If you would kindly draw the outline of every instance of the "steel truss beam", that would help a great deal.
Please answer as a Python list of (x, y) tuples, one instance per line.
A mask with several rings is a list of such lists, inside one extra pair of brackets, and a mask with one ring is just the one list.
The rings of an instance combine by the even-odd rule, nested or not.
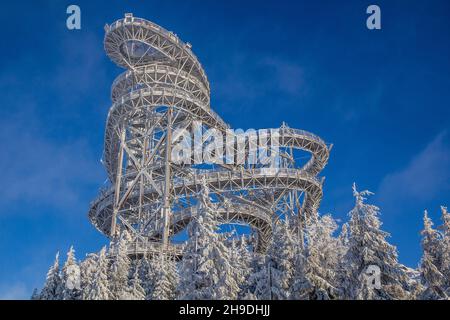
[[(322, 179), (315, 178), (326, 165), (331, 147), (318, 137), (308, 132), (290, 128), (284, 125), (279, 128), (256, 133), (256, 139), (270, 139), (276, 132), (279, 143), (278, 156), (282, 159), (279, 168), (269, 168), (264, 165), (233, 164), (222, 164), (206, 169), (200, 169), (193, 165), (174, 163), (171, 158), (172, 144), (180, 138), (176, 135), (177, 129), (192, 129), (194, 122), (201, 122), (205, 129), (214, 129), (223, 134), (231, 127), (210, 108), (210, 91), (207, 76), (189, 44), (182, 42), (176, 35), (149, 21), (128, 15), (106, 27), (104, 43), (106, 54), (117, 64), (127, 70), (116, 78), (111, 89), (112, 106), (109, 111), (106, 125), (103, 160), (111, 185), (107, 190), (103, 190), (90, 207), (89, 218), (96, 228), (109, 237), (114, 238), (124, 229), (132, 232), (133, 238), (129, 251), (138, 254), (152, 254), (163, 249), (180, 258), (182, 247), (171, 241), (172, 236), (185, 229), (190, 220), (197, 214), (196, 197), (205, 182), (210, 189), (215, 209), (220, 223), (235, 223), (249, 225), (257, 235), (252, 246), (256, 251), (263, 252), (272, 238), (272, 226), (282, 219), (290, 217), (301, 234), (305, 226), (316, 218), (322, 195)], [(293, 153), (295, 149), (310, 153), (310, 159), (300, 168), (296, 163)], [(249, 139), (245, 143), (246, 159), (251, 145)], [(234, 152), (238, 151), (237, 145), (231, 145)]]

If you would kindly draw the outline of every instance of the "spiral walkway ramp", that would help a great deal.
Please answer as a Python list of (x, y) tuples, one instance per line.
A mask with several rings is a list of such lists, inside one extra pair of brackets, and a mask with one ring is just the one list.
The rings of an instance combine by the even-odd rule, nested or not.
[[(283, 125), (279, 128), (254, 131), (255, 141), (271, 141), (268, 145), (272, 159), (277, 159), (272, 164), (231, 161), (222, 161), (215, 163), (197, 163), (194, 155), (189, 156), (189, 163), (179, 163), (173, 159), (174, 146), (180, 139), (179, 132), (192, 131), (195, 123), (200, 123), (203, 131), (211, 129), (225, 136), (231, 128), (210, 106), (210, 86), (205, 72), (191, 49), (191, 45), (183, 42), (173, 33), (149, 21), (126, 14), (124, 18), (105, 26), (104, 48), (107, 54), (114, 63), (126, 69), (113, 83), (111, 93), (112, 104), (106, 121), (103, 161), (110, 183), (91, 204), (88, 215), (94, 227), (112, 239), (125, 229), (131, 233), (135, 242), (134, 249), (140, 252), (165, 250), (180, 251), (173, 239), (184, 230), (197, 211), (197, 195), (204, 186), (210, 189), (212, 201), (220, 223), (245, 225), (251, 227), (254, 251), (264, 252), (272, 236), (272, 226), (285, 217), (289, 217), (300, 230), (316, 217), (322, 194), (322, 180), (317, 177), (327, 163), (331, 147), (318, 137), (306, 131), (293, 129)], [(238, 149), (238, 144), (232, 143), (233, 152), (244, 152), (243, 159), (249, 159), (252, 141), (249, 136), (243, 139), (244, 148)], [(296, 150), (309, 154), (309, 159), (299, 165), (293, 155)]]

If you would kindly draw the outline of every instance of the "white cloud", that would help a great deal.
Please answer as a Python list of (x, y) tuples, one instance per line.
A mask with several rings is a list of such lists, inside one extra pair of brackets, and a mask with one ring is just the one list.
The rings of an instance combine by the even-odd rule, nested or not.
[(85, 140), (73, 140), (67, 139), (59, 141), (45, 136), (43, 128), (35, 120), (27, 121), (24, 116), (7, 118), (0, 122), (0, 141), (3, 155), (0, 159), (0, 166), (4, 169), (0, 183), (2, 193), (0, 199), (4, 213), (8, 212), (8, 205), (20, 202), (29, 202), (38, 205), (45, 205), (62, 209), (86, 207), (85, 200), (81, 200), (83, 188), (95, 185), (102, 181), (102, 169), (99, 163), (99, 157), (95, 157)]
[(56, 89), (62, 91), (61, 95), (66, 99), (76, 99), (78, 95), (82, 95), (89, 91), (97, 90), (100, 84), (107, 84), (107, 79), (105, 66), (107, 65), (101, 39), (95, 33), (89, 32), (85, 32), (79, 37), (64, 37), (57, 53), (61, 60), (57, 65), (51, 80)]
[(20, 300), (29, 299), (31, 296), (31, 294), (25, 285), (26, 284), (20, 283), (14, 283), (10, 285), (2, 286), (0, 289), (0, 300)]
[(396, 172), (387, 175), (383, 180), (378, 191), (378, 195), (382, 202), (387, 205), (391, 205), (395, 203), (400, 204), (406, 201), (426, 201), (431, 200), (439, 193), (450, 189), (450, 146), (446, 143), (447, 133), (443, 131), (429, 143), (423, 150), (413, 157), (409, 164), (404, 168)]
[(212, 70), (211, 75), (220, 74), (212, 83), (213, 101), (215, 96), (218, 100), (218, 104), (222, 106), (222, 111), (227, 111), (230, 107), (234, 113), (249, 112), (259, 107), (260, 101), (266, 101), (271, 104), (275, 104), (279, 103), (285, 105), (287, 101), (292, 101), (304, 96), (307, 91), (305, 79), (304, 70), (300, 64), (294, 61), (270, 55), (264, 55), (261, 57), (255, 57), (245, 53), (239, 52), (232, 52), (226, 64), (219, 64)]
[(289, 61), (271, 57), (263, 59), (262, 64), (268, 67), (267, 71), (271, 71), (273, 86), (278, 88), (282, 92), (286, 94), (296, 96), (302, 93), (305, 88), (304, 75), (304, 71), (298, 64), (290, 62)]

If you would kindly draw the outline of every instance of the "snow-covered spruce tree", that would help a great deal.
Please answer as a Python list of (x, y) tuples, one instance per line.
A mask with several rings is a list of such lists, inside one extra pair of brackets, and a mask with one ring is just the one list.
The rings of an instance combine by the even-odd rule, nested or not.
[(40, 294), (37, 288), (36, 287), (33, 291), (31, 296), (31, 300), (41, 300)]
[(121, 232), (118, 240), (110, 246), (110, 255), (113, 257), (109, 272), (109, 287), (112, 294), (112, 299), (116, 300), (120, 300), (127, 299), (129, 291), (128, 280), (129, 282), (130, 265), (131, 263), (127, 251), (127, 245), (130, 241), (130, 237), (127, 231), (125, 230)]
[(62, 300), (62, 281), (59, 268), (59, 251), (56, 255), (54, 263), (50, 268), (47, 274), (46, 281), (44, 286), (40, 294), (40, 300)]
[(87, 257), (80, 263), (81, 281), (81, 300), (87, 300), (90, 292), (92, 289), (93, 285), (96, 280), (95, 276), (97, 271), (98, 259), (98, 254), (92, 253), (87, 255)]
[(187, 228), (189, 236), (183, 255), (180, 272), (180, 279), (179, 290), (181, 299), (190, 299), (194, 300), (211, 299), (235, 299), (239, 291), (239, 287), (233, 277), (234, 273), (229, 258), (229, 251), (224, 242), (224, 236), (217, 233), (218, 229), (218, 223), (216, 217), (216, 211), (209, 198), (209, 191), (205, 181), (203, 181), (202, 189), (199, 195), (199, 204), (197, 210), (197, 214), (193, 216)]
[(407, 289), (409, 293), (408, 299), (412, 300), (416, 300), (419, 296), (422, 291), (423, 291), (423, 287), (421, 284), (420, 273), (419, 268), (415, 269), (402, 265), (402, 267), (407, 275), (408, 279)]
[(77, 300), (81, 299), (81, 275), (80, 268), (76, 260), (75, 255), (75, 251), (72, 245), (67, 253), (67, 258), (62, 270), (61, 279), (62, 277), (62, 300)]
[(154, 263), (153, 265), (153, 260), (154, 260), (151, 256), (147, 255), (145, 255), (142, 259), (141, 263), (140, 274), (141, 284), (145, 292), (145, 300), (152, 300), (153, 292), (155, 284), (156, 273)]
[(339, 244), (341, 249), (341, 253), (339, 253), (343, 256), (345, 254), (348, 247), (349, 240), (348, 229), (348, 224), (346, 223), (345, 222), (342, 226), (341, 231), (338, 238)]
[(330, 215), (325, 215), (308, 226), (306, 230), (306, 241), (307, 245), (303, 255), (300, 251), (296, 261), (296, 271), (295, 282), (293, 286), (293, 298), (297, 299), (316, 300), (326, 300), (338, 298), (338, 291), (336, 288), (336, 273), (339, 259), (339, 255), (342, 251), (339, 239), (332, 237), (337, 228), (337, 224)]
[(441, 249), (442, 254), (441, 261), (441, 269), (443, 274), (445, 278), (444, 285), (443, 289), (447, 297), (450, 297), (450, 214), (447, 210), (447, 207), (441, 206), (441, 210), (442, 214), (441, 218), (442, 220), (442, 224), (440, 228), (442, 234)]
[(291, 292), (294, 279), (294, 263), (296, 244), (289, 224), (289, 220), (287, 218), (274, 224), (274, 234), (266, 256), (267, 275), (269, 280), (269, 285), (271, 289), (271, 299), (276, 300), (286, 300), (291, 298)]
[(245, 236), (241, 236), (238, 247), (235, 242), (233, 238), (231, 249), (230, 247), (230, 253), (231, 263), (236, 274), (235, 277), (237, 284), (239, 288), (238, 299), (243, 299), (248, 291), (248, 285), (250, 275), (252, 271), (251, 266), (251, 262), (252, 258), (248, 248), (247, 241)]
[(445, 282), (445, 277), (441, 271), (442, 263), (442, 251), (441, 236), (438, 231), (433, 228), (433, 222), (428, 216), (426, 209), (424, 215), (424, 228), (421, 233), (422, 237), (422, 244), (423, 254), (420, 265), (421, 280), (424, 287), (418, 298), (424, 300), (434, 300), (447, 298), (443, 289)]
[(339, 252), (338, 253), (338, 262), (336, 268), (336, 272), (335, 276), (336, 282), (336, 287), (338, 294), (337, 299), (349, 299), (350, 295), (348, 288), (350, 287), (348, 275), (346, 256), (348, 251), (349, 245), (349, 227), (348, 223), (344, 223), (341, 228), (341, 231), (338, 237)]
[(133, 275), (130, 281), (130, 285), (129, 290), (126, 297), (127, 300), (145, 300), (146, 294), (144, 288), (142, 287), (141, 280), (139, 274), (139, 262), (137, 262), (135, 267), (134, 270)]
[(214, 254), (216, 267), (215, 267), (218, 272), (218, 277), (216, 285), (214, 287), (214, 296), (219, 300), (224, 300), (237, 299), (240, 291), (240, 281), (237, 277), (240, 273), (234, 266), (231, 261), (231, 253), (229, 247), (225, 246), (226, 236), (222, 234), (219, 236), (215, 246)]
[[(355, 206), (350, 212), (348, 250), (344, 258), (341, 270), (345, 271), (344, 279), (342, 279), (342, 287), (344, 294), (343, 298), (352, 299), (403, 299), (408, 298), (407, 292), (405, 288), (408, 281), (407, 277), (398, 261), (396, 248), (387, 242), (388, 233), (380, 229), (381, 223), (378, 217), (379, 213), (379, 208), (365, 203), (365, 196), (373, 194), (368, 191), (357, 192), (355, 184), (353, 184), (353, 194), (355, 198)], [(366, 274), (370, 270), (369, 268), (380, 268), (380, 277), (381, 287), (377, 288), (372, 284)]]
[(249, 275), (242, 293), (241, 292), (242, 299), (247, 300), (265, 300), (270, 299), (270, 284), (266, 265), (265, 264), (265, 256), (260, 254), (254, 253), (251, 255)]
[(176, 262), (174, 258), (166, 254), (162, 253), (158, 255), (155, 255), (152, 263), (154, 267), (154, 285), (152, 297), (152, 300), (174, 300), (177, 295), (176, 289), (177, 289), (179, 279), (178, 274)]
[(113, 294), (111, 292), (109, 288), (108, 278), (109, 262), (106, 253), (106, 247), (103, 247), (99, 253), (96, 265), (96, 270), (94, 280), (90, 285), (91, 287), (89, 291), (87, 296), (87, 300), (108, 300), (113, 298)]
[(293, 283), (291, 289), (291, 299), (298, 300), (306, 300), (310, 299), (309, 292), (313, 290), (313, 287), (307, 276), (307, 251), (306, 246), (301, 244), (300, 242), (297, 242), (295, 247), (294, 268)]

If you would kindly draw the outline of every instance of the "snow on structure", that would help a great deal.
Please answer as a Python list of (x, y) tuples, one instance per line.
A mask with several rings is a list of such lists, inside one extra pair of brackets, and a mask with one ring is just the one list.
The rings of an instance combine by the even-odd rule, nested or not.
[[(170, 239), (185, 228), (196, 213), (196, 194), (201, 190), (201, 182), (205, 181), (213, 196), (220, 223), (240, 223), (249, 225), (254, 230), (253, 246), (257, 252), (265, 252), (272, 238), (272, 220), (291, 215), (294, 224), (302, 226), (315, 219), (322, 194), (322, 180), (316, 178), (328, 161), (330, 146), (313, 134), (285, 126), (270, 130), (267, 137), (256, 131), (256, 139), (269, 139), (276, 134), (279, 142), (276, 157), (280, 159), (279, 167), (269, 169), (265, 163), (222, 164), (205, 167), (175, 163), (172, 158), (173, 147), (180, 137), (176, 133), (183, 129), (194, 131), (193, 124), (200, 121), (203, 130), (212, 129), (225, 135), (229, 125), (210, 108), (210, 86), (205, 72), (190, 46), (182, 41), (173, 33), (149, 21), (126, 14), (124, 18), (105, 26), (104, 48), (110, 59), (127, 70), (117, 77), (112, 86), (112, 106), (109, 111), (106, 126), (103, 161), (112, 186), (101, 193), (90, 207), (89, 218), (98, 230), (113, 240), (125, 229), (130, 233), (129, 252), (142, 254), (165, 251), (180, 255), (181, 248)], [(311, 153), (311, 159), (303, 166), (299, 167), (292, 156), (293, 150), (302, 150)], [(249, 138), (244, 142), (247, 151), (251, 142)], [(246, 152), (245, 159), (251, 156)]]
[[(254, 142), (250, 136), (244, 136), (243, 147), (232, 142), (233, 160), (244, 150), (243, 161), (210, 163), (174, 162), (173, 152), (184, 138), (180, 132), (192, 132), (200, 121), (202, 130), (213, 129), (215, 133), (226, 135), (230, 128), (210, 107), (209, 83), (202, 67), (188, 44), (184, 43), (174, 34), (151, 22), (126, 14), (124, 18), (105, 26), (105, 50), (110, 59), (126, 70), (112, 84), (112, 105), (107, 118), (103, 160), (111, 185), (90, 205), (89, 218), (94, 226), (111, 240), (110, 246), (78, 262), (71, 246), (64, 267), (60, 268), (58, 255), (49, 270), (43, 290), (33, 292), (32, 299), (52, 300), (71, 299), (103, 300), (116, 299), (150, 300), (185, 299), (308, 299), (447, 299), (450, 295), (450, 214), (442, 207), (442, 226), (435, 230), (430, 219), (425, 214), (422, 236), (423, 257), (418, 270), (405, 267), (398, 262), (396, 248), (387, 241), (388, 234), (382, 230), (378, 207), (366, 203), (367, 191), (359, 192), (353, 187), (355, 205), (349, 214), (349, 221), (343, 224), (339, 237), (334, 235), (338, 228), (336, 221), (329, 215), (319, 217), (317, 211), (322, 195), (322, 179), (316, 178), (328, 161), (330, 146), (313, 134), (283, 125), (279, 128), (253, 132), (256, 141), (270, 140), (270, 154), (276, 162), (250, 161)], [(246, 224), (253, 230), (239, 239), (232, 233), (219, 233), (220, 224)], [(295, 161), (294, 151), (309, 152), (310, 159), (302, 165)], [(367, 280), (373, 270), (379, 270), (379, 284)], [(175, 236), (184, 231), (188, 237), (184, 243), (175, 242)]]

